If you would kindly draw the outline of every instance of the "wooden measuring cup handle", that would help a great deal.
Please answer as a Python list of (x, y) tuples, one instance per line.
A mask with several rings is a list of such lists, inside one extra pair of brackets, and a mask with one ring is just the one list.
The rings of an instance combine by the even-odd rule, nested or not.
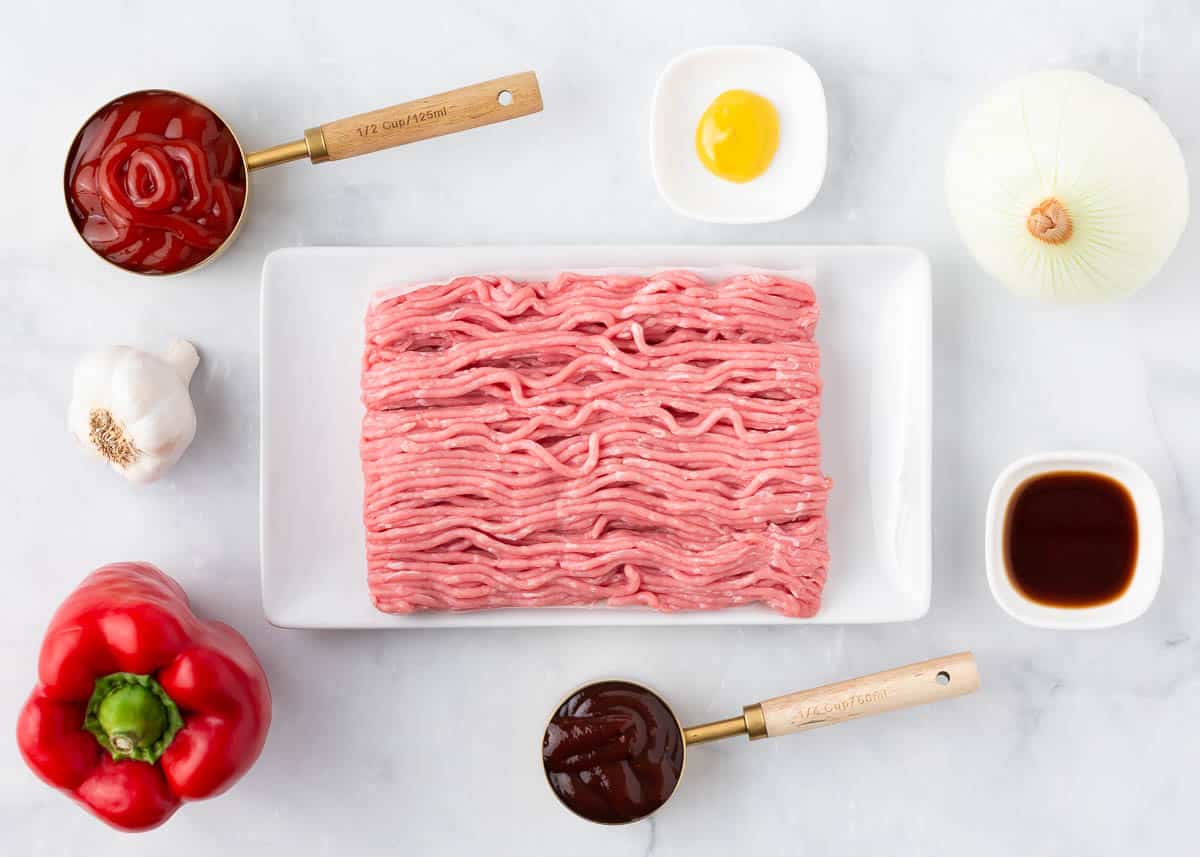
[(536, 75), (531, 71), (507, 76), (324, 124), (305, 132), (309, 155), (314, 163), (347, 158), (417, 141), (479, 127), (539, 112), (544, 107)]
[[(846, 681), (759, 702), (765, 732), (757, 735), (751, 729), (751, 737), (774, 737), (968, 694), (979, 688), (979, 675), (973, 654), (966, 652), (934, 659)], [(755, 706), (750, 706), (745, 714), (750, 724)]]

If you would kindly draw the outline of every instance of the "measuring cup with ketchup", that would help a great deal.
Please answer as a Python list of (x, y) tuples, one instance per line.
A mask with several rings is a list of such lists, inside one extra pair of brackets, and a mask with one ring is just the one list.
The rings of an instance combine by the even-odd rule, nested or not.
[(243, 221), (249, 194), (248, 174), (254, 170), (307, 157), (313, 163), (338, 160), (532, 114), (543, 108), (536, 74), (524, 72), (333, 122), (306, 130), (302, 139), (247, 154), (229, 126), (210, 108), (187, 95), (165, 90), (144, 90), (123, 95), (100, 108), (83, 125), (72, 144), (65, 167), (64, 190), (71, 219), (83, 240), (98, 256), (125, 270), (146, 275), (176, 274), (196, 268), (216, 258), (232, 242)]
[(752, 740), (783, 735), (968, 694), (979, 688), (979, 675), (971, 653), (960, 653), (747, 705), (739, 716), (686, 729), (658, 694), (638, 684), (620, 679), (593, 683), (574, 691), (556, 708), (545, 730), (542, 748), (543, 765), (550, 788), (565, 807), (586, 820), (604, 824), (625, 824), (651, 815), (671, 797), (683, 772), (687, 746), (745, 734)]

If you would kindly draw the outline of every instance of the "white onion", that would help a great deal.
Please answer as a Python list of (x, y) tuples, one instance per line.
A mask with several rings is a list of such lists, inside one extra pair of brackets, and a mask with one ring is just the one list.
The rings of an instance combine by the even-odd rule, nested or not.
[(1127, 295), (1143, 286), (1157, 274), (1178, 242), (1190, 212), (1187, 172), (1180, 146), (1159, 116), (1143, 99), (1085, 72), (1046, 70), (1004, 84), (968, 114), (952, 142), (946, 166), (946, 190), (951, 213), (968, 248), (985, 271), (1017, 291), (1060, 302), (1098, 301)]

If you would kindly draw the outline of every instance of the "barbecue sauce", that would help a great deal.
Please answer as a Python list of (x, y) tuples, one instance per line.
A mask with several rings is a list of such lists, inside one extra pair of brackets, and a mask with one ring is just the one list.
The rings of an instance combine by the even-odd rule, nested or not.
[(584, 818), (601, 823), (618, 824), (634, 821), (652, 813), (672, 795), (682, 771), (684, 758), (684, 740), (675, 717), (659, 697), (639, 685), (621, 681), (607, 681), (586, 686), (570, 696), (553, 715), (545, 733), (542, 752), (546, 776), (553, 791), (568, 808)]
[(1056, 472), (1033, 477), (1019, 487), (1010, 502), (1005, 519), (1005, 558), (1009, 576), (1018, 591), (1034, 602), (1055, 607), (1080, 608), (1097, 606), (1118, 599), (1129, 587), (1135, 568), (1138, 543), (1137, 517), (1133, 501), (1127, 489), (1113, 478), (1090, 472)]

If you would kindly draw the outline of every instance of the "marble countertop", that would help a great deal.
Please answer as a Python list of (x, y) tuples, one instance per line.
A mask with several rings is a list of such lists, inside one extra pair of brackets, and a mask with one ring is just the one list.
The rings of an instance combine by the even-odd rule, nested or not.
[[(108, 560), (147, 559), (178, 577), (200, 611), (223, 617), (247, 634), (272, 678), (276, 716), (263, 758), (228, 796), (187, 807), (161, 830), (131, 838), (110, 831), (32, 777), (10, 738), (0, 742), (0, 852), (15, 855), (287, 854), (296, 855), (671, 855), (676, 854), (1099, 855), (1188, 851), (1200, 763), (1200, 344), (1200, 235), (1194, 222), (1156, 284), (1122, 305), (1066, 310), (1031, 304), (986, 279), (956, 240), (942, 196), (942, 162), (953, 123), (994, 83), (1047, 65), (1084, 68), (1148, 97), (1175, 132), (1194, 171), (1200, 163), (1198, 8), (1165, 0), (921, 4), (832, 0), (800, 4), (771, 2), (422, 4), (208, 3), (178, 8), (134, 0), (66, 14), (49, 4), (13, 5), (0, 34), (0, 107), (8, 121), (0, 219), (0, 523), (0, 564), (7, 590), (0, 604), (0, 720), (11, 724), (33, 681), (38, 642), (53, 609), (88, 570)], [(271, 628), (261, 614), (258, 578), (258, 280), (265, 253), (285, 245), (540, 243), (894, 243), (918, 246), (933, 258), (935, 303), (935, 504), (933, 608), (922, 621), (885, 626), (305, 633)], [(59, 195), (64, 149), (81, 119), (112, 94), (153, 85), (191, 92), (218, 107), (250, 148), (284, 141), (317, 122), (529, 67), (540, 73), (546, 102), (535, 144), (502, 126), (316, 169), (299, 163), (256, 174), (252, 216), (232, 252), (204, 272), (167, 283), (136, 280), (97, 263), (71, 234)], [(965, 648), (978, 654), (984, 687), (975, 697), (779, 740), (723, 743), (694, 752), (676, 800), (650, 823), (593, 829), (558, 809), (542, 780), (536, 753), (545, 712), (564, 690), (597, 674), (636, 676), (660, 688), (689, 722), (729, 715), (755, 699)], [(1060, 447), (1092, 447), (1126, 454), (1146, 467), (1163, 495), (1167, 560), (1159, 598), (1138, 622), (1106, 632), (1070, 633), (1029, 629), (1008, 619), (989, 597), (983, 566), (984, 505), (994, 475), (1017, 455)], [(655, 77), (672, 55), (703, 44), (774, 42), (803, 54), (824, 78), (830, 109), (830, 168), (818, 200), (800, 216), (767, 226), (725, 227), (684, 221), (659, 200), (648, 168), (648, 110)], [(192, 386), (201, 424), (196, 443), (165, 482), (135, 490), (76, 451), (64, 426), (72, 366), (86, 348), (117, 342), (157, 348), (176, 335), (194, 340), (205, 356)]]

